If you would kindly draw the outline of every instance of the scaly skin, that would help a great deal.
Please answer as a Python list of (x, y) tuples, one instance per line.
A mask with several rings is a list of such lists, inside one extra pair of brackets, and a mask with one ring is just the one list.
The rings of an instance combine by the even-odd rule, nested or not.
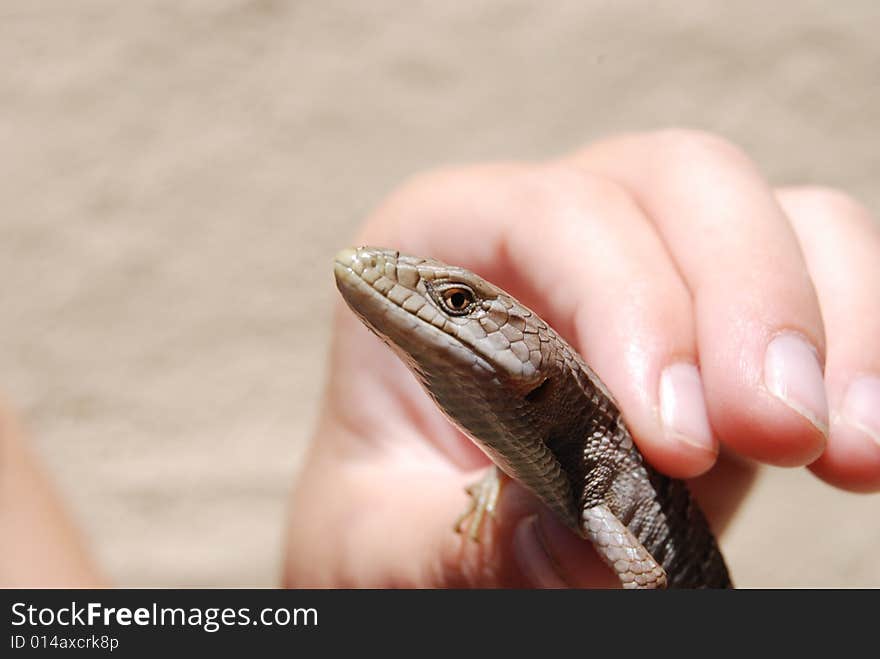
[(728, 571), (705, 519), (683, 482), (661, 475), (644, 462), (609, 391), (573, 348), (540, 318), (508, 294), (465, 269), (380, 248), (365, 247), (340, 251), (335, 260), (336, 283), (348, 305), (409, 367), (446, 416), (472, 438), (503, 472), (528, 487), (577, 534), (589, 539), (626, 587), (731, 587)]

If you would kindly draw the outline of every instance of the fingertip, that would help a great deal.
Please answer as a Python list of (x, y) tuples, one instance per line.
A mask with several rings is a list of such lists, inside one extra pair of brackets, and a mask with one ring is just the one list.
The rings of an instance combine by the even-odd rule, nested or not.
[(766, 347), (764, 362), (764, 384), (768, 391), (783, 403), (802, 416), (824, 435), (828, 435), (828, 405), (822, 366), (817, 351), (804, 337), (792, 332), (777, 334)]
[[(659, 376), (653, 376), (654, 368), (641, 372), (642, 378), (633, 378), (620, 389), (623, 417), (642, 455), (651, 466), (674, 478), (690, 478), (698, 476), (712, 468), (718, 456), (719, 445), (709, 421), (702, 381), (698, 367), (693, 363), (676, 357), (661, 370)], [(656, 363), (662, 364), (670, 358), (666, 355), (658, 356)], [(639, 381), (646, 382), (640, 389)], [(657, 383), (651, 387), (650, 381)]]
[(663, 437), (660, 444), (642, 441), (639, 445), (641, 451), (646, 461), (654, 468), (670, 477), (684, 479), (697, 477), (709, 471), (714, 465), (718, 456), (718, 451), (701, 446), (693, 444), (687, 439), (667, 435)]
[[(807, 338), (809, 332), (792, 329), (768, 329), (768, 325), (745, 322), (730, 340), (730, 329), (715, 326), (704, 360), (707, 399), (712, 425), (722, 443), (743, 456), (776, 466), (792, 467), (809, 465), (820, 456), (827, 443), (829, 417), (821, 355), (816, 343)], [(719, 344), (725, 338), (736, 347), (732, 350), (711, 350), (711, 345)]]
[(880, 443), (868, 434), (866, 430), (841, 419), (833, 424), (828, 448), (810, 467), (811, 471), (824, 481), (839, 488), (858, 493), (870, 493), (880, 491)]
[(837, 412), (832, 419), (831, 435), (826, 452), (810, 467), (820, 478), (841, 488), (856, 492), (871, 492), (880, 490), (880, 376), (861, 376), (852, 381), (846, 389)]
[(659, 412), (662, 428), (662, 445), (647, 449), (649, 461), (669, 475), (680, 478), (688, 478), (700, 475), (713, 466), (718, 454), (718, 445), (710, 425), (700, 373), (695, 363), (677, 362), (667, 366), (661, 373), (659, 387)]
[(816, 460), (826, 448), (827, 440), (825, 433), (804, 416), (782, 403), (769, 392), (747, 392), (740, 396), (718, 401), (713, 408), (712, 418), (722, 443), (742, 456), (780, 467), (795, 467), (808, 465)]

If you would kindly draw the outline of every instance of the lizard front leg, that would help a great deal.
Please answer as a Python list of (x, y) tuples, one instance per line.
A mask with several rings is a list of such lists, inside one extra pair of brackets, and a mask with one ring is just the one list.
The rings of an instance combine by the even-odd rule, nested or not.
[(479, 541), (480, 533), (485, 514), (495, 517), (496, 506), (502, 485), (503, 475), (496, 465), (492, 465), (481, 479), (467, 487), (466, 491), (471, 498), (468, 507), (456, 520), (454, 528), (457, 533), (462, 533), (466, 522), (468, 523), (468, 535), (471, 541)]
[(606, 505), (602, 504), (585, 509), (582, 514), (583, 529), (586, 536), (593, 544), (602, 559), (612, 568), (619, 578), (624, 588), (630, 589), (641, 588), (665, 588), (667, 581), (666, 574), (663, 568)]

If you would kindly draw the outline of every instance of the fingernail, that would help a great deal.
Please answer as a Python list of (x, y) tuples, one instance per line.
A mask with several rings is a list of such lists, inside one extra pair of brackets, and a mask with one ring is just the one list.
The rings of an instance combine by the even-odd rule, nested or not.
[(842, 416), (845, 421), (867, 434), (872, 439), (880, 445), (880, 377), (866, 376), (858, 379), (851, 383), (845, 394), (842, 410)]
[(660, 409), (662, 421), (669, 435), (677, 439), (706, 450), (714, 451), (715, 447), (708, 419), (700, 374), (695, 365), (682, 362), (670, 365), (662, 372), (660, 380)]
[(545, 538), (537, 515), (532, 515), (521, 520), (515, 529), (513, 541), (515, 558), (520, 569), (527, 579), (533, 586), (541, 588), (566, 588), (567, 585), (560, 575), (558, 566), (548, 552)]
[(775, 337), (766, 348), (764, 367), (764, 382), (769, 391), (792, 409), (802, 415), (827, 436), (828, 432), (828, 410), (822, 368), (815, 348), (798, 334), (786, 333)]

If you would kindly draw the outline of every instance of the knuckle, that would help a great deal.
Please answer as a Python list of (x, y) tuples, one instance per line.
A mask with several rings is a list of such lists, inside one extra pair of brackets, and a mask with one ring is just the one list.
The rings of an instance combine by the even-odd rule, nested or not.
[(792, 223), (803, 231), (822, 231), (824, 227), (838, 226), (844, 235), (863, 240), (874, 249), (880, 248), (880, 224), (865, 205), (846, 192), (832, 187), (816, 186), (799, 186), (783, 188), (777, 191), (778, 198)]
[(653, 137), (657, 142), (660, 149), (673, 164), (681, 162), (686, 163), (688, 167), (704, 165), (710, 166), (751, 163), (748, 156), (736, 145), (725, 138), (716, 134), (698, 129), (678, 128), (670, 128), (656, 132)]
[(841, 217), (859, 216), (867, 218), (870, 214), (867, 208), (847, 192), (832, 187), (820, 186), (798, 186), (783, 188), (780, 192), (784, 197), (796, 203), (800, 207), (815, 212), (818, 216)]
[(607, 177), (586, 171), (567, 161), (558, 161), (539, 166), (523, 176), (520, 182), (521, 189), (529, 201), (544, 211), (551, 213), (575, 206), (617, 207), (632, 203), (630, 195), (624, 186)]
[(456, 189), (467, 175), (467, 170), (451, 169), (432, 169), (412, 175), (397, 186), (385, 199), (382, 207), (402, 208), (406, 210), (410, 210), (423, 207), (435, 199), (437, 190)]
[(431, 206), (430, 193), (434, 186), (440, 183), (437, 179), (439, 174), (432, 172), (425, 172), (411, 177), (394, 188), (368, 216), (361, 227), (358, 240), (362, 242), (377, 241), (381, 242), (386, 234), (393, 236), (396, 231), (396, 227), (402, 219), (408, 217), (417, 218)]
[(456, 221), (469, 215), (463, 211), (473, 206), (473, 200), (492, 196), (503, 190), (505, 181), (522, 167), (517, 164), (498, 163), (494, 164), (432, 169), (415, 175), (404, 181), (390, 193), (368, 217), (361, 230), (361, 236), (368, 236), (373, 240), (377, 236), (389, 235), (396, 236), (402, 225), (424, 224), (442, 220)]

